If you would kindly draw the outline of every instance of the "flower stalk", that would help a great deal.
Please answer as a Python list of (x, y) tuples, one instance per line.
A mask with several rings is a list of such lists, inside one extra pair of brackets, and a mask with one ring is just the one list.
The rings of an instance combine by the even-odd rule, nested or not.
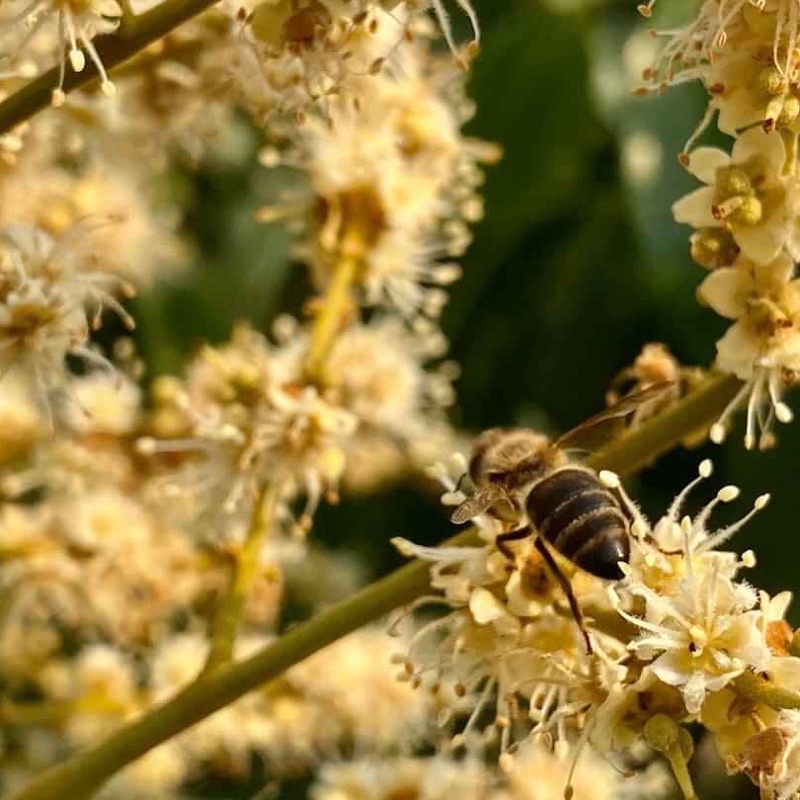
[(305, 366), (306, 374), (311, 382), (324, 382), (324, 363), (330, 353), (343, 320), (352, 309), (352, 288), (357, 278), (363, 258), (362, 238), (355, 227), (345, 234), (339, 253), (339, 259), (329, 286), (322, 300), (320, 309), (313, 326)]
[[(15, 796), (11, 800), (55, 800), (67, 796), (75, 800), (90, 797), (111, 776), (150, 750), (272, 679), (317, 651), (355, 630), (416, 599), (429, 590), (429, 564), (416, 561), (377, 581), (351, 598), (332, 607), (288, 632), (277, 641), (242, 662), (224, 664), (205, 674), (184, 690), (94, 747), (45, 772)], [(612, 469), (623, 475), (632, 473), (700, 430), (707, 430), (738, 389), (737, 382), (731, 378), (714, 376), (670, 409), (643, 424), (593, 456), (589, 463), (594, 468)], [(448, 545), (465, 546), (477, 543), (477, 535), (471, 529), (452, 538)], [(800, 698), (791, 699), (800, 705)]]
[(202, 674), (209, 672), (231, 660), (243, 611), (248, 597), (259, 574), (260, 555), (263, 545), (270, 533), (279, 494), (278, 486), (268, 485), (261, 493), (255, 506), (250, 526), (243, 544), (233, 555), (234, 561), (231, 580), (227, 590), (221, 599), (212, 625), (211, 644), (207, 661)]
[(800, 695), (777, 686), (769, 680), (758, 676), (750, 672), (745, 672), (735, 680), (734, 687), (738, 695), (743, 698), (761, 703), (777, 710), (800, 710)]

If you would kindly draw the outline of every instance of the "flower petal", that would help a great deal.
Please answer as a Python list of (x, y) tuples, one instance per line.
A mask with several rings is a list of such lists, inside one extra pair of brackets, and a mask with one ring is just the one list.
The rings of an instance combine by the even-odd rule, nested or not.
[(718, 169), (729, 165), (730, 161), (730, 156), (725, 152), (718, 148), (706, 147), (699, 147), (692, 151), (689, 156), (689, 162), (687, 166), (688, 171), (706, 184), (714, 184), (716, 181), (716, 174)]
[(740, 135), (734, 144), (731, 156), (732, 163), (741, 163), (755, 156), (766, 158), (777, 172), (782, 171), (786, 158), (786, 151), (781, 137), (777, 132), (766, 133), (760, 126), (751, 128)]
[(712, 216), (712, 208), (715, 190), (711, 187), (707, 186), (698, 189), (684, 196), (673, 204), (672, 211), (674, 218), (677, 222), (691, 225), (696, 228), (707, 227), (721, 227), (721, 222)]
[(733, 374), (743, 380), (747, 380), (752, 377), (754, 366), (760, 351), (760, 339), (747, 327), (740, 322), (733, 324), (717, 343), (717, 366), (724, 372)]
[(786, 226), (780, 222), (753, 226), (732, 226), (731, 231), (736, 242), (745, 256), (758, 263), (765, 264), (774, 260), (778, 255), (786, 238)]
[(736, 319), (745, 314), (747, 309), (746, 302), (748, 292), (752, 287), (752, 279), (745, 269), (734, 267), (719, 268), (711, 272), (702, 283), (698, 289), (698, 296), (720, 315), (729, 319)]

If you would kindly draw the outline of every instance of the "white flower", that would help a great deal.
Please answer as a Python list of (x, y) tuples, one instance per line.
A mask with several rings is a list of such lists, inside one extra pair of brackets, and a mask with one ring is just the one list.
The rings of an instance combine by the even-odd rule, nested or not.
[(395, 800), (407, 797), (417, 800), (449, 800), (456, 797), (466, 800), (486, 800), (492, 781), (491, 771), (483, 764), (475, 760), (458, 760), (442, 755), (425, 758), (363, 758), (349, 762), (324, 764), (311, 791), (311, 800)]
[(58, 87), (53, 96), (54, 104), (59, 105), (64, 102), (63, 85), (67, 59), (75, 72), (81, 72), (86, 67), (86, 53), (101, 76), (101, 90), (108, 96), (113, 96), (115, 92), (114, 84), (110, 81), (99, 54), (92, 41), (96, 35), (110, 33), (118, 27), (123, 12), (117, 0), (32, 0), (12, 0), (7, 3), (8, 11), (0, 19), (0, 56), (16, 59), (22, 55), (28, 43), (37, 32), (49, 26), (55, 29), (60, 58), (60, 75)]
[(107, 369), (113, 369), (107, 360), (90, 347), (90, 331), (100, 326), (103, 309), (108, 307), (119, 313), (127, 323), (134, 324), (114, 295), (115, 291), (124, 293), (127, 287), (112, 276), (97, 271), (83, 271), (75, 252), (35, 227), (17, 225), (4, 229), (0, 235), (0, 372), (4, 372), (17, 362), (31, 374), (40, 390), (50, 390), (64, 384), (67, 378), (66, 357), (70, 354)]
[(773, 443), (770, 429), (773, 418), (783, 423), (792, 420), (792, 412), (782, 399), (784, 389), (794, 383), (800, 371), (800, 281), (793, 279), (794, 263), (785, 253), (770, 262), (757, 264), (741, 256), (732, 266), (715, 270), (705, 279), (698, 292), (699, 297), (721, 315), (736, 321), (717, 344), (717, 365), (721, 370), (735, 375), (745, 381), (745, 385), (723, 413), (711, 432), (713, 441), (721, 441), (732, 412), (741, 405), (747, 406), (746, 447), (751, 448), (758, 442), (763, 449)]
[(775, 259), (783, 247), (794, 258), (800, 256), (800, 242), (798, 238), (796, 202), (790, 189), (790, 179), (782, 173), (787, 154), (780, 135), (765, 133), (761, 128), (753, 128), (743, 133), (735, 142), (730, 157), (722, 150), (706, 147), (696, 148), (689, 157), (687, 169), (707, 185), (683, 197), (672, 206), (676, 221), (689, 224), (696, 228), (726, 227), (744, 255), (758, 263), (767, 263)]
[(666, 684), (681, 689), (688, 714), (698, 714), (708, 693), (719, 691), (744, 670), (764, 670), (772, 657), (767, 643), (764, 611), (753, 609), (759, 599), (752, 588), (733, 579), (740, 565), (752, 564), (751, 556), (739, 561), (735, 554), (714, 551), (767, 503), (768, 495), (758, 498), (752, 510), (737, 522), (716, 531), (708, 531), (706, 524), (715, 507), (738, 497), (738, 488), (725, 486), (694, 518), (685, 517), (679, 521), (682, 506), (691, 490), (712, 472), (710, 462), (702, 462), (699, 477), (680, 493), (666, 515), (649, 531), (646, 526), (636, 527), (630, 563), (626, 569), (627, 576), (613, 596), (623, 598), (631, 608), (642, 600), (645, 608), (641, 617), (631, 615), (618, 604), (618, 613), (642, 630), (641, 637), (629, 644), (629, 649), (646, 664), (645, 670)]

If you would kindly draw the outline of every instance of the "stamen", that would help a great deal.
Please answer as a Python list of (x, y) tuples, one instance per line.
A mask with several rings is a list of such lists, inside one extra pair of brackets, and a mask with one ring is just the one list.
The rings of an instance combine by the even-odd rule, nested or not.
[(713, 465), (709, 459), (705, 459), (700, 465), (698, 477), (693, 480), (676, 496), (669, 508), (665, 516), (676, 523), (682, 507), (692, 490), (697, 486), (705, 479), (710, 476)]
[(716, 548), (734, 535), (751, 519), (766, 506), (770, 498), (770, 494), (763, 494), (756, 499), (752, 509), (738, 521), (717, 531), (714, 535), (710, 537), (698, 545), (697, 550), (698, 554)]

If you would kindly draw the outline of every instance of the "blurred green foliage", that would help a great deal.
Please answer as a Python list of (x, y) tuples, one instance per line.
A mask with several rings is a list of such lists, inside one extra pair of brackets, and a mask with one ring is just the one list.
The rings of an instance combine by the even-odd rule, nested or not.
[[(485, 0), (477, 3), (484, 28), (483, 48), (470, 80), (478, 111), (469, 133), (502, 144), (505, 158), (489, 171), (485, 188), (486, 211), (443, 319), (456, 358), (463, 366), (456, 420), (464, 428), (477, 431), (490, 425), (532, 424), (553, 431), (565, 430), (601, 408), (608, 383), (650, 341), (665, 341), (683, 363), (709, 365), (725, 323), (697, 303), (694, 290), (705, 274), (688, 257), (688, 230), (673, 223), (669, 205), (693, 186), (675, 157), (705, 110), (702, 89), (691, 85), (651, 98), (633, 97), (626, 63), (636, 59), (630, 36), (647, 25), (637, 16), (633, 3), (579, 5), (561, 13), (533, 0)], [(196, 263), (188, 275), (140, 300), (141, 344), (154, 372), (179, 368), (182, 357), (201, 339), (220, 340), (237, 318), (248, 317), (264, 328), (279, 310), (296, 311), (307, 288), (303, 271), (289, 263), (288, 238), (279, 226), (258, 225), (252, 215), (270, 191), (264, 171), (256, 166), (257, 138), (242, 124), (226, 147), (195, 176), (186, 173), (176, 180), (189, 199), (188, 227), (197, 244)], [(772, 491), (774, 501), (736, 539), (737, 549), (753, 548), (760, 558), (752, 582), (771, 591), (800, 586), (795, 557), (800, 555), (797, 533), (800, 505), (795, 460), (800, 449), (800, 424), (780, 431), (780, 447), (771, 453), (745, 453), (739, 427), (724, 447), (673, 452), (629, 486), (648, 513), (656, 515), (695, 473), (700, 457), (713, 456), (718, 469), (712, 487), (734, 482), (743, 488), (742, 512), (758, 493)], [(440, 508), (415, 486), (400, 486), (379, 497), (350, 499), (320, 514), (313, 535), (330, 546), (359, 553), (376, 575), (399, 563), (388, 542), (398, 533), (418, 541), (437, 542), (452, 532)], [(642, 180), (625, 167), (627, 148), (636, 140), (656, 143), (657, 171)]]

